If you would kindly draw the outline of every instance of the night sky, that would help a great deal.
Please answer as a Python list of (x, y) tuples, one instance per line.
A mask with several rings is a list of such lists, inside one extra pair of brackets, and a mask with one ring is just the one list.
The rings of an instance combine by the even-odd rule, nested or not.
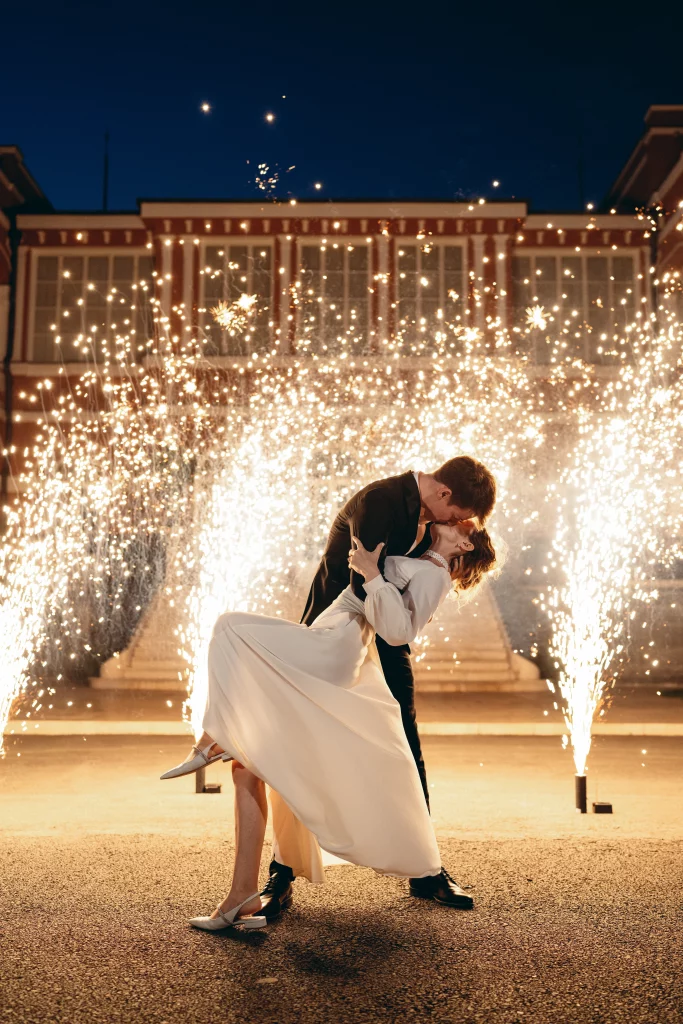
[[(110, 209), (134, 209), (137, 198), (258, 198), (256, 171), (260, 161), (279, 171), (277, 198), (469, 198), (475, 196), (528, 199), (535, 210), (579, 208), (579, 139), (583, 138), (586, 201), (600, 201), (641, 134), (643, 116), (650, 103), (683, 103), (680, 39), (683, 32), (683, 4), (642, 6), (641, 23), (628, 13), (635, 8), (610, 2), (551, 4), (356, 2), (344, 4), (184, 3), (49, 4), (40, 1), (5, 6), (0, 19), (3, 41), (0, 69), (0, 143), (20, 145), (28, 166), (57, 210), (101, 208), (103, 135), (110, 130)], [(212, 105), (210, 114), (200, 112), (202, 101)]]

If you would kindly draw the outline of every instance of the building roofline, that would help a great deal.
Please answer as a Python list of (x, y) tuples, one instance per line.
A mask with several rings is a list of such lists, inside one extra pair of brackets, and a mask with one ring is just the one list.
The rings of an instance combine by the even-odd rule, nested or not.
[[(416, 197), (346, 197), (324, 198), (320, 197), (300, 198), (295, 197), (269, 200), (261, 197), (233, 198), (227, 197), (199, 198), (175, 197), (169, 198), (147, 197), (137, 198), (138, 207), (144, 203), (157, 204), (163, 203), (192, 204), (204, 203), (219, 204), (250, 204), (266, 206), (288, 206), (294, 198), (297, 205), (310, 204), (321, 205), (346, 204), (353, 203), (378, 205), (385, 204), (418, 203), (422, 204), (477, 205), (480, 197), (469, 199), (455, 199), (451, 197), (432, 198)], [(529, 202), (525, 199), (505, 198), (486, 199), (485, 205), (497, 205)]]
[[(589, 229), (589, 225), (597, 226), (603, 229), (640, 229), (645, 230), (647, 225), (634, 214), (612, 214), (602, 211), (582, 213), (571, 212), (562, 214), (555, 211), (544, 213), (533, 213), (528, 215), (525, 221), (525, 227), (529, 229), (542, 230), (551, 230), (558, 227), (564, 227), (574, 229)], [(552, 227), (548, 227), (548, 218), (552, 218)]]
[(10, 144), (2, 144), (0, 147), (0, 157), (4, 155), (13, 155), (16, 159), (20, 167), (23, 174), (39, 199), (42, 199), (52, 210), (52, 205), (40, 186), (26, 166), (22, 149), (18, 145)]
[(298, 200), (293, 204), (288, 201), (270, 202), (262, 200), (140, 200), (140, 215), (144, 218), (164, 217), (169, 218), (185, 216), (189, 213), (198, 217), (247, 217), (255, 213), (267, 218), (269, 214), (281, 217), (288, 215), (297, 219), (304, 217), (328, 217), (332, 216), (392, 218), (409, 217), (477, 218), (490, 217), (525, 217), (527, 212), (527, 204), (518, 202), (492, 201), (485, 204), (437, 200), (365, 200), (348, 199), (320, 201)]
[(100, 211), (91, 213), (83, 212), (60, 211), (42, 214), (17, 214), (17, 226), (21, 229), (42, 229), (70, 227), (70, 228), (95, 229), (99, 228), (144, 229), (145, 225), (141, 217), (136, 212), (104, 213)]

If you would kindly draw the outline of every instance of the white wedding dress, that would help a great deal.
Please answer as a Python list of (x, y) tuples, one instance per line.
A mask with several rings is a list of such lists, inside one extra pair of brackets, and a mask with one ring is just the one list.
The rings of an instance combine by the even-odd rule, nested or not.
[(403, 730), (400, 709), (385, 682), (374, 647), (375, 632), (392, 645), (408, 644), (422, 630), (452, 587), (448, 572), (430, 561), (391, 556), (386, 559), (384, 574), (365, 585), (367, 597), (364, 603), (348, 587), (310, 627), (259, 614), (228, 612), (217, 620), (209, 649), (209, 685), (203, 728), (225, 750), (271, 787), (275, 858), (291, 867), (296, 875), (318, 883), (324, 876), (321, 849), (352, 863), (370, 867), (381, 873), (405, 877), (420, 877), (439, 873), (441, 861), (418, 773)]

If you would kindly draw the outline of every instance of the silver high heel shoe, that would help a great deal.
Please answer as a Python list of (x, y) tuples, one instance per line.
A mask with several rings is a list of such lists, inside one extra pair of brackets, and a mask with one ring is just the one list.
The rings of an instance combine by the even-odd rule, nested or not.
[(237, 918), (237, 914), (241, 908), (260, 894), (256, 892), (250, 896), (237, 906), (226, 913), (217, 908), (218, 917), (197, 917), (189, 920), (189, 924), (196, 928), (208, 931), (216, 931), (232, 927), (239, 928), (243, 930), (254, 930), (266, 927), (267, 921), (266, 916), (253, 916), (242, 918)]
[(224, 752), (210, 756), (208, 753), (215, 744), (214, 740), (202, 749), (195, 745), (192, 748), (196, 753), (194, 757), (164, 773), (160, 778), (163, 780), (177, 777), (192, 773), (213, 763), (218, 760), (229, 761), (233, 760), (232, 756)]

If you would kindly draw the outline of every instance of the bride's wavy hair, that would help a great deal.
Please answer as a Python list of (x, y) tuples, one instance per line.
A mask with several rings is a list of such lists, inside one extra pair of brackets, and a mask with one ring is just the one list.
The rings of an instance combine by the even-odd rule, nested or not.
[[(472, 531), (468, 536), (473, 545), (473, 549), (452, 559), (450, 569), (456, 592), (462, 592), (472, 590), (480, 584), (487, 574), (497, 568), (498, 562), (495, 549), (488, 531), (484, 527)], [(457, 569), (457, 575), (453, 575)]]

